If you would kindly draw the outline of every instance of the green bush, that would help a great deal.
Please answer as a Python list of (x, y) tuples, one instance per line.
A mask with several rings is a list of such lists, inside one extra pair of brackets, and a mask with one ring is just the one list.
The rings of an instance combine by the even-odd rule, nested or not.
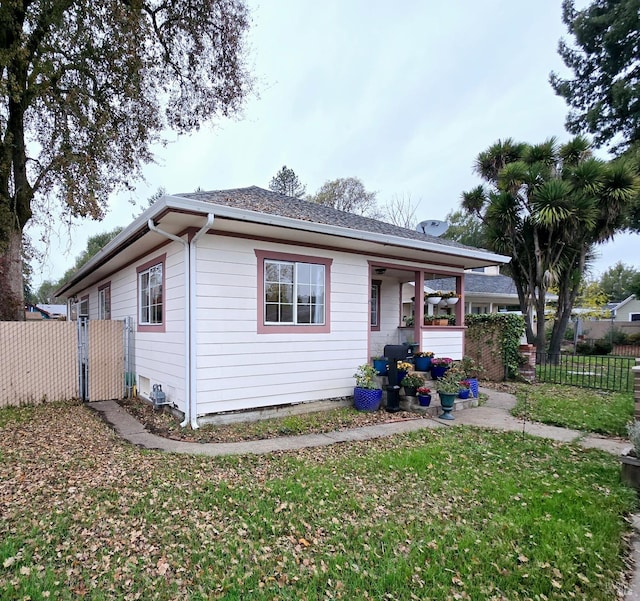
[(606, 355), (610, 354), (613, 348), (612, 344), (608, 341), (604, 340), (595, 340), (593, 346), (593, 353), (591, 354), (598, 355)]
[(628, 335), (628, 342), (629, 344), (633, 344), (635, 345), (640, 344), (640, 332)]
[(620, 330), (614, 329), (611, 333), (611, 343), (616, 344), (623, 345), (628, 343), (629, 336)]

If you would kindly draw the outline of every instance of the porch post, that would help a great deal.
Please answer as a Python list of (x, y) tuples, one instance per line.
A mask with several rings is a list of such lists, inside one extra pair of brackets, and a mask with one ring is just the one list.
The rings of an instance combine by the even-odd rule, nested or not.
[(422, 351), (422, 338), (421, 333), (424, 322), (424, 271), (417, 271), (414, 275), (415, 288), (414, 289), (415, 294), (414, 299), (414, 339), (419, 345), (419, 350)]
[(456, 294), (460, 294), (460, 300), (455, 306), (456, 326), (464, 326), (465, 303), (464, 290), (464, 274), (455, 277), (456, 283)]

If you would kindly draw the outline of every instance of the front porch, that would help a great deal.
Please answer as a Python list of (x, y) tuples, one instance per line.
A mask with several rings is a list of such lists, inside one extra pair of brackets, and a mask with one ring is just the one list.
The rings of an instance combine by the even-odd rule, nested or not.
[[(369, 357), (382, 356), (384, 347), (389, 344), (415, 344), (415, 351), (430, 351), (439, 357), (448, 357), (458, 360), (464, 356), (464, 338), (466, 328), (464, 324), (464, 270), (455, 270), (434, 266), (427, 269), (412, 269), (376, 263), (370, 265), (371, 281)], [(430, 280), (441, 280), (445, 275), (452, 283), (451, 290), (444, 291), (441, 298), (433, 296), (434, 290), (428, 286)]]

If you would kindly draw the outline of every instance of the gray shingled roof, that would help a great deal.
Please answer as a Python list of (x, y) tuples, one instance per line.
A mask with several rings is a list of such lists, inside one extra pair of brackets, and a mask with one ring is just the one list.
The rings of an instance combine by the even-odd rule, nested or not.
[[(464, 290), (465, 294), (473, 293), (482, 294), (512, 295), (517, 296), (517, 292), (514, 282), (510, 277), (502, 275), (493, 275), (477, 273), (465, 273), (464, 280)], [(434, 290), (455, 290), (455, 280), (452, 278), (440, 278), (442, 279), (426, 280), (424, 285)]]
[(291, 197), (255, 186), (246, 188), (177, 194), (176, 196), (242, 209), (322, 224), (340, 226), (349, 229), (396, 236), (403, 238), (418, 240), (441, 244), (445, 246), (466, 249), (473, 248), (451, 240), (442, 239), (398, 226), (336, 209), (310, 201)]

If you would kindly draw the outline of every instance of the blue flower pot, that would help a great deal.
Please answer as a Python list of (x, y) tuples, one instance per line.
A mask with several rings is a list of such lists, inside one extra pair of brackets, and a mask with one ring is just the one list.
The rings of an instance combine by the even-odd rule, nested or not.
[(459, 390), (458, 397), (461, 399), (468, 399), (470, 395), (470, 389), (464, 388)]
[(441, 379), (449, 368), (448, 366), (444, 366), (434, 365), (432, 363), (431, 368), (431, 373), (432, 379), (436, 380)]
[(377, 411), (380, 407), (382, 399), (382, 389), (370, 389), (355, 387), (354, 392), (354, 408), (361, 411), (367, 411), (372, 412)]
[(472, 393), (473, 398), (478, 398), (479, 394), (479, 384), (477, 379), (475, 378), (468, 378), (468, 379), (470, 383), (471, 395)]
[(418, 395), (418, 401), (420, 406), (426, 407), (430, 406), (431, 400), (431, 395)]
[(386, 359), (373, 359), (373, 365), (376, 370), (378, 375), (382, 376), (387, 375), (388, 371), (388, 364)]
[(430, 370), (431, 366), (431, 357), (415, 357), (415, 368), (417, 371), (421, 371), (425, 372)]

